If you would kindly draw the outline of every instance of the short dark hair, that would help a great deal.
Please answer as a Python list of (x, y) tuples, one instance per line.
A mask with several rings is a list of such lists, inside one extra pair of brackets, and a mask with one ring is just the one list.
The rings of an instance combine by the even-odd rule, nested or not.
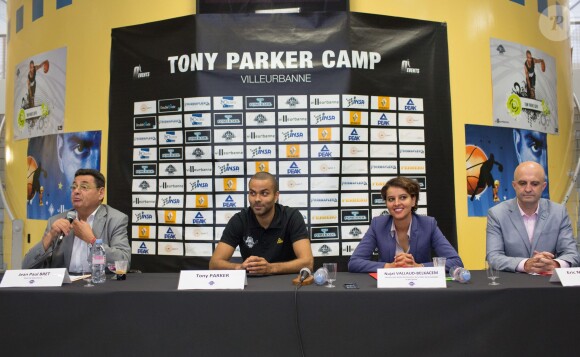
[(248, 184), (254, 179), (259, 180), (269, 180), (273, 183), (274, 189), (274, 193), (275, 193), (279, 191), (279, 186), (275, 176), (265, 171), (260, 171), (262, 172), (258, 172), (252, 176)]
[(92, 169), (81, 168), (76, 171), (74, 177), (76, 177), (82, 175), (89, 175), (93, 177), (94, 177), (95, 183), (97, 187), (98, 188), (105, 187), (106, 180), (105, 179), (104, 175), (100, 172), (98, 170)]
[(386, 196), (387, 190), (391, 187), (396, 187), (404, 189), (410, 196), (416, 198), (414, 207), (411, 208), (414, 213), (417, 209), (419, 200), (419, 196), (420, 188), (419, 184), (416, 180), (408, 178), (403, 176), (399, 176), (391, 179), (381, 188), (381, 196), (386, 202)]

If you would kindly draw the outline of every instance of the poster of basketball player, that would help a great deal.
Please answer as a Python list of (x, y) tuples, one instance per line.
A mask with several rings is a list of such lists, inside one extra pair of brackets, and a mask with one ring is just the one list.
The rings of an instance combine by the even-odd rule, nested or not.
[(27, 219), (47, 219), (54, 214), (66, 211), (72, 207), (70, 197), (71, 193), (70, 186), (74, 178), (75, 171), (80, 168), (92, 168), (100, 170), (101, 143), (101, 131), (87, 131), (49, 135), (33, 138), (29, 140), (27, 159)]
[(493, 92), (493, 119), (494, 125), (499, 126), (525, 129), (554, 134), (558, 134), (557, 81), (555, 59), (539, 49), (511, 42), (492, 38), (490, 42), (490, 48)]
[(44, 135), (60, 133), (64, 131), (64, 109), (66, 74), (66, 57), (67, 49), (63, 47), (27, 58), (18, 64), (16, 68), (14, 95), (14, 139), (17, 140)]
[[(520, 162), (527, 161), (536, 161), (544, 167), (548, 178), (547, 155), (547, 134), (541, 132), (524, 129), (474, 125), (465, 125), (466, 147), (466, 173), (468, 216), (486, 216), (488, 209), (501, 202), (515, 197), (515, 192), (512, 187), (513, 175), (515, 169)], [(549, 198), (549, 180), (548, 185), (543, 194), (543, 198)]]

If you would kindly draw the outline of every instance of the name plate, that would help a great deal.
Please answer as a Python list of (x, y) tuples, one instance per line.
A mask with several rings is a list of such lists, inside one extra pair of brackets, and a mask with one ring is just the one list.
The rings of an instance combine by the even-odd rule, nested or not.
[(580, 286), (580, 268), (576, 267), (577, 268), (556, 268), (549, 281), (552, 282), (561, 282), (562, 286)]
[(246, 270), (184, 270), (180, 272), (180, 277), (178, 286), (178, 290), (199, 289), (207, 290), (226, 289), (238, 289), (243, 290), (246, 283)]
[(380, 269), (377, 270), (377, 288), (446, 288), (445, 271), (445, 267), (422, 267), (420, 268), (402, 268)]
[(66, 268), (51, 268), (47, 269), (36, 269), (10, 270), (6, 271), (0, 284), (0, 287), (51, 287), (62, 286), (63, 283), (71, 283), (70, 277)]

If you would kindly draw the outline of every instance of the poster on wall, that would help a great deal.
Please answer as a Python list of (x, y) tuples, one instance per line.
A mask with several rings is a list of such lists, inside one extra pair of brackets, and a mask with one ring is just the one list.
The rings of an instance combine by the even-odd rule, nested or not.
[(447, 37), (445, 24), (366, 14), (335, 12), (331, 13), (291, 14), (197, 15), (112, 30), (108, 176), (110, 181), (108, 203), (129, 215), (129, 231), (133, 252), (132, 265), (146, 271), (207, 263), (230, 217), (247, 205), (247, 181), (257, 171), (268, 171), (277, 176), (280, 186), (280, 203), (298, 208), (308, 225), (314, 257), (346, 261), (365, 234), (373, 217), (388, 213), (379, 191), (387, 180), (400, 174), (418, 179), (422, 189), (418, 213), (435, 216), (446, 237), (456, 246)]
[[(515, 192), (512, 186), (515, 168), (523, 161), (535, 161), (542, 165), (548, 178), (547, 153), (547, 134), (542, 132), (516, 128), (506, 128), (489, 126), (473, 125), (467, 124), (465, 128), (466, 146), (466, 176), (468, 216), (487, 216), (488, 209), (501, 202), (515, 197)], [(543, 198), (549, 198), (549, 179), (548, 184), (542, 195)]]
[(88, 131), (86, 132), (79, 132), (56, 134), (32, 138), (28, 141), (27, 166), (27, 218), (45, 220), (54, 215), (68, 210), (72, 208), (70, 187), (74, 179), (74, 173), (81, 168), (91, 168), (100, 170), (101, 144), (101, 131)]
[(490, 44), (493, 96), (493, 122), (495, 126), (518, 128), (553, 134), (558, 134), (557, 76), (555, 59), (546, 53), (538, 49), (520, 44), (492, 38)]
[(66, 80), (66, 59), (67, 49), (63, 47), (33, 56), (22, 61), (16, 67), (14, 95), (14, 117), (13, 134), (15, 140), (24, 139), (51, 134), (62, 133), (64, 129), (64, 112)]

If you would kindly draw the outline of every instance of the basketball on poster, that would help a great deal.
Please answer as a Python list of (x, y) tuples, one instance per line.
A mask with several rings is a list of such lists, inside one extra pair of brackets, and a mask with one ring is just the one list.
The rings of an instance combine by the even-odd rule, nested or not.
[[(515, 197), (515, 193), (512, 187), (513, 173), (518, 164), (523, 161), (535, 161), (544, 166), (548, 178), (547, 158), (546, 133), (521, 129), (474, 125), (465, 125), (466, 147), (466, 192), (469, 216), (486, 216), (488, 209), (501, 202)], [(549, 198), (549, 189), (543, 191), (543, 198)]]

